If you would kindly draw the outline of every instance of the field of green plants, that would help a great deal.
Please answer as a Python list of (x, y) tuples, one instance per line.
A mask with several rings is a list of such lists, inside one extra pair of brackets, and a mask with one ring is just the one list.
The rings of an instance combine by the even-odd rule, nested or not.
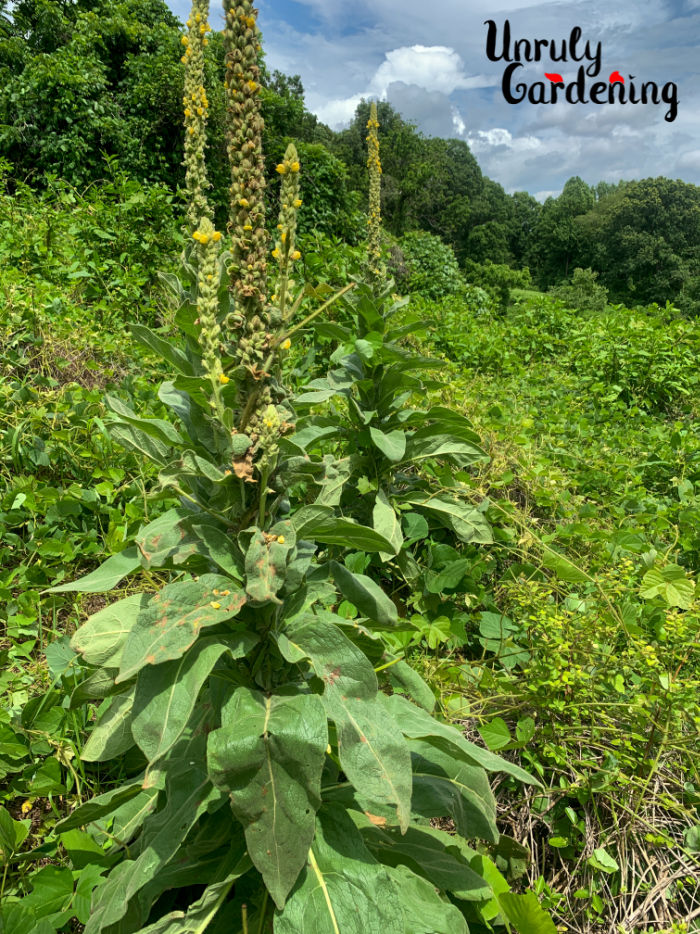
[[(382, 129), (374, 106), (367, 122), (369, 240), (331, 237), (306, 202), (304, 156), (291, 143), (280, 149), (264, 209), (256, 13), (245, 0), (227, 14), (226, 92), (204, 89), (208, 4), (195, 0), (185, 36), (185, 201), (168, 185), (141, 182), (110, 160), (100, 181), (79, 187), (53, 175), (39, 188), (21, 182), (9, 161), (0, 171), (0, 934), (361, 934), (556, 934), (681, 934), (700, 930), (700, 321), (672, 305), (613, 305), (595, 273), (582, 269), (548, 293), (534, 289), (528, 271), (458, 261), (448, 244), (418, 228), (398, 240), (380, 228)], [(228, 113), (231, 188), (229, 223), (210, 202), (204, 148), (209, 93)]]

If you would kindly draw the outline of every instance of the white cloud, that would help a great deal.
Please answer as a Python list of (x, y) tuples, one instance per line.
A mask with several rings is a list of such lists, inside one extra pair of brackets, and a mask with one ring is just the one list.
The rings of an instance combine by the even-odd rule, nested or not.
[(468, 142), (475, 153), (483, 152), (493, 147), (503, 147), (518, 152), (525, 152), (541, 148), (542, 142), (538, 137), (530, 135), (515, 137), (505, 128), (493, 128), (485, 131), (481, 130), (468, 134)]
[(434, 46), (414, 45), (395, 49), (386, 53), (385, 61), (378, 68), (370, 84), (370, 89), (380, 97), (384, 97), (390, 84), (397, 82), (416, 85), (430, 91), (439, 91), (448, 95), (458, 89), (465, 89), (470, 86), (470, 79), (465, 75), (463, 62), (455, 50), (445, 46)]

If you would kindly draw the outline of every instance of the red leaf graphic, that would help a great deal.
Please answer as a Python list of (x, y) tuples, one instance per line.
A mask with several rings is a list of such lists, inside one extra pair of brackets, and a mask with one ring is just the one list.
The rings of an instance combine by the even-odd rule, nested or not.
[(563, 80), (562, 76), (556, 73), (545, 73), (545, 77), (551, 81), (563, 83)]
[(611, 84), (616, 83), (624, 83), (624, 79), (617, 70), (610, 74), (609, 81)]

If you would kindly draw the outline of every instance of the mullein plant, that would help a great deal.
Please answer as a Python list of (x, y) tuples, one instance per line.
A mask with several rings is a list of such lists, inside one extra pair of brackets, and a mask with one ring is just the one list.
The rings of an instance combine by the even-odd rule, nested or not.
[[(110, 867), (96, 887), (85, 934), (229, 934), (365, 934), (463, 934), (484, 929), (520, 905), (489, 858), (468, 845), (465, 838), (497, 843), (496, 809), (486, 773), (499, 770), (527, 782), (527, 773), (466, 740), (460, 731), (433, 718), (434, 694), (401, 658), (388, 656), (379, 635), (406, 628), (392, 599), (371, 578), (356, 570), (358, 552), (399, 560), (403, 542), (386, 523), (387, 512), (363, 526), (338, 509), (347, 466), (318, 447), (334, 424), (298, 418), (280, 376), (291, 336), (321, 313), (329, 301), (293, 324), (300, 303), (290, 272), (299, 257), (295, 242), (300, 166), (292, 146), (278, 168), (282, 184), (278, 234), (271, 254), (277, 265), (277, 295), (267, 300), (268, 258), (263, 219), (256, 11), (246, 2), (226, 6), (227, 90), (230, 95), (231, 212), (230, 247), (225, 253), (205, 202), (206, 182), (199, 150), (188, 149), (189, 220), (197, 287), (177, 312), (180, 344), (139, 326), (133, 333), (162, 357), (171, 373), (158, 392), (172, 418), (146, 418), (110, 397), (112, 437), (158, 465), (160, 484), (176, 496), (176, 505), (140, 530), (133, 544), (81, 580), (55, 589), (107, 593), (141, 568), (160, 590), (130, 593), (89, 617), (71, 638), (76, 657), (65, 682), (70, 707), (89, 704), (97, 718), (82, 750), (83, 769), (98, 769), (105, 792), (78, 807), (56, 827), (59, 834), (83, 827), (105, 852), (99, 866)], [(202, 102), (199, 45), (206, 37), (207, 3), (195, 0), (190, 21), (186, 58), (186, 121), (192, 121), (192, 93)], [(430, 823), (437, 816), (452, 819), (457, 833), (449, 834)], [(197, 113), (191, 136), (203, 145), (203, 114)], [(353, 381), (351, 360), (342, 379)]]

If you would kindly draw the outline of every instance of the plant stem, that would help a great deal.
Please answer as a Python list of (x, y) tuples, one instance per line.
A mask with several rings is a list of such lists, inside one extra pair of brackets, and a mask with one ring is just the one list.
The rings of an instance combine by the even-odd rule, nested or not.
[(260, 917), (260, 921), (258, 927), (258, 934), (262, 934), (264, 926), (267, 913), (269, 894), (266, 888), (265, 892)]

